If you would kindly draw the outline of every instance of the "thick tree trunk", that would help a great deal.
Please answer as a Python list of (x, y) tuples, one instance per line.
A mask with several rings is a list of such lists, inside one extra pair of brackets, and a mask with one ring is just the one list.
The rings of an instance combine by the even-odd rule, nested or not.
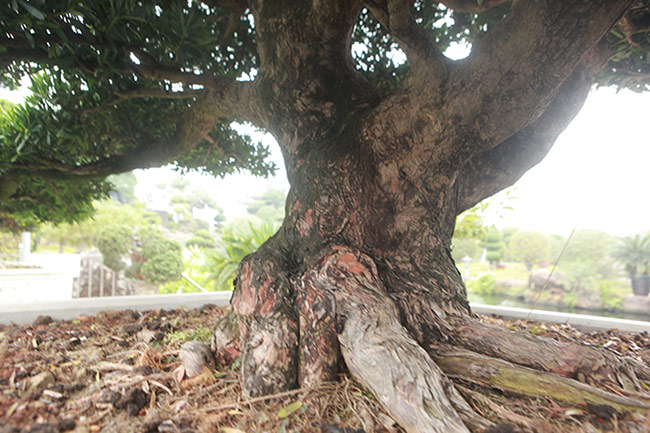
[[(412, 21), (406, 2), (390, 1), (373, 11), (408, 53), (411, 69), (401, 88), (384, 98), (356, 72), (350, 58), (350, 35), (361, 5), (357, 2), (331, 0), (324, 9), (313, 3), (252, 2), (262, 66), (257, 80), (259, 120), (280, 142), (292, 187), (287, 200), (285, 222), (278, 233), (240, 265), (232, 300), (233, 314), (218, 324), (213, 342), (220, 359), (230, 359), (241, 351), (243, 392), (250, 397), (333, 380), (345, 368), (377, 397), (407, 432), (461, 432), (485, 430), (491, 423), (474, 412), (445, 375), (478, 374), (474, 381), (518, 393), (536, 393), (517, 378), (526, 377), (564, 402), (608, 402), (619, 410), (647, 410), (647, 400), (622, 399), (583, 383), (602, 376), (610, 387), (636, 392), (649, 377), (645, 368), (590, 348), (556, 343), (481, 325), (470, 311), (463, 282), (449, 251), (457, 213), (512, 183), (543, 156), (585, 100), (599, 55), (587, 54), (632, 0), (563, 2), (557, 1), (517, 2), (512, 12), (464, 65), (451, 66)], [(555, 387), (548, 384), (554, 374), (566, 377)], [(570, 36), (558, 36), (554, 28), (571, 29)]]
[[(451, 432), (482, 431), (491, 424), (473, 411), (443, 373), (493, 372), (497, 367), (502, 374), (484, 377), (488, 386), (494, 380), (518, 393), (531, 392), (517, 378), (534, 376), (518, 365), (548, 372), (537, 378), (540, 392), (551, 389), (558, 400), (572, 403), (590, 401), (605, 402), (625, 410), (647, 410), (647, 401), (626, 400), (573, 381), (605, 381), (612, 386), (639, 389), (639, 378), (648, 379), (647, 369), (590, 348), (562, 344), (479, 324), (470, 312), (462, 279), (451, 257), (449, 248), (456, 212), (454, 187), (440, 180), (437, 190), (425, 185), (427, 177), (374, 166), (372, 158), (362, 158), (353, 151), (364, 144), (348, 135), (329, 148), (339, 148), (340, 152), (311, 152), (296, 166), (295, 178), (303, 181), (290, 191), (285, 224), (260, 250), (245, 259), (239, 268), (232, 304), (239, 326), (217, 325), (216, 351), (231, 358), (241, 350), (243, 391), (250, 397), (333, 380), (345, 368), (378, 398), (407, 432)], [(569, 378), (554, 387), (548, 384), (553, 373)]]

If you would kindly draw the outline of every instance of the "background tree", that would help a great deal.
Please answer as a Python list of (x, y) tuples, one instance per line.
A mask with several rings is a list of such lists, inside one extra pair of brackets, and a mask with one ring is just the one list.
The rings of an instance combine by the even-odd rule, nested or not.
[(570, 239), (559, 263), (558, 268), (568, 280), (574, 290), (583, 291), (593, 289), (599, 279), (610, 279), (618, 274), (610, 253), (616, 240), (612, 235), (602, 231), (589, 229), (576, 230)]
[(620, 238), (613, 248), (612, 255), (617, 261), (623, 265), (628, 276), (633, 279), (640, 274), (648, 274), (650, 271), (650, 234), (643, 235), (641, 234)]
[[(550, 394), (554, 390), (533, 385), (533, 380), (557, 373), (602, 386), (603, 404), (619, 404), (611, 390), (650, 379), (648, 368), (596, 348), (541, 339), (480, 323), (471, 313), (462, 279), (451, 258), (450, 245), (457, 215), (511, 184), (542, 158), (580, 109), (593, 82), (647, 91), (649, 83), (648, 0), (426, 1), (390, 0), (330, 0), (291, 2), (203, 0), (194, 2), (88, 1), (53, 0), (44, 3), (8, 2), (0, 4), (2, 82), (15, 86), (21, 77), (31, 74), (34, 96), (0, 122), (0, 209), (3, 225), (21, 226), (28, 216), (37, 221), (78, 219), (90, 212), (92, 199), (108, 192), (105, 175), (169, 163), (181, 170), (197, 169), (219, 176), (242, 169), (267, 175), (274, 167), (264, 161), (268, 151), (231, 127), (233, 119), (269, 131), (279, 142), (291, 185), (282, 228), (239, 266), (231, 313), (240, 327), (226, 339), (218, 326), (214, 348), (235, 340), (242, 353), (242, 390), (247, 397), (337, 379), (341, 358), (352, 375), (378, 397), (392, 415), (408, 432), (484, 431), (492, 422), (475, 413), (448, 379), (481, 372), (486, 383), (495, 380), (504, 391)], [(473, 43), (469, 58), (454, 62), (442, 54), (453, 41)], [(585, 401), (591, 385), (578, 386), (566, 378), (563, 382)], [(490, 376), (501, 373), (524, 380), (506, 383)], [(626, 407), (646, 408), (642, 402), (626, 400)]]
[(129, 172), (118, 175), (113, 175), (108, 177), (107, 180), (113, 185), (111, 193), (111, 198), (120, 203), (125, 204), (130, 204), (136, 202), (135, 193), (135, 188), (137, 184), (137, 178), (133, 172)]
[(187, 247), (194, 246), (201, 249), (215, 249), (217, 246), (215, 239), (208, 230), (197, 230), (192, 236), (186, 243)]
[(532, 270), (533, 266), (550, 260), (551, 246), (549, 237), (541, 233), (532, 231), (518, 231), (513, 234), (509, 240), (509, 250), (512, 257), (516, 260), (523, 262), (528, 270)]
[[(225, 220), (222, 209), (216, 203), (209, 193), (200, 187), (192, 186), (187, 179), (180, 177), (167, 182), (156, 185), (157, 192), (154, 198), (150, 197), (146, 198), (147, 203), (160, 207), (161, 203), (168, 208), (173, 219), (168, 225), (176, 234), (186, 238), (198, 230), (209, 230), (212, 225), (217, 229)], [(204, 211), (202, 216), (197, 214), (197, 210)]]
[(273, 189), (269, 189), (263, 193), (253, 198), (246, 208), (248, 213), (257, 217), (263, 221), (269, 221), (273, 223), (281, 223), (284, 218), (284, 207), (286, 199), (286, 194), (282, 191)]
[(105, 226), (99, 235), (98, 247), (103, 257), (104, 264), (111, 269), (118, 272), (125, 271), (125, 275), (131, 278), (141, 279), (151, 283), (163, 283), (180, 279), (184, 267), (182, 257), (182, 246), (177, 242), (166, 238), (159, 229), (152, 227), (144, 227), (137, 230), (130, 226), (115, 224)]
[(501, 262), (505, 255), (506, 245), (503, 240), (503, 236), (499, 230), (493, 227), (492, 227), (487, 230), (482, 246), (486, 251), (486, 258), (490, 264), (495, 265)]

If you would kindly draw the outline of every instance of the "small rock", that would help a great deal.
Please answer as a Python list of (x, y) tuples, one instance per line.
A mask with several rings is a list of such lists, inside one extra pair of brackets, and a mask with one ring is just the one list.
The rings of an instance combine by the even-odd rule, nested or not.
[(115, 403), (115, 407), (119, 409), (126, 408), (128, 416), (137, 416), (140, 411), (148, 402), (148, 397), (146, 393), (139, 388), (135, 388), (125, 394)]
[(75, 383), (69, 385), (65, 387), (65, 392), (69, 393), (67, 394), (72, 394), (82, 390), (86, 388), (86, 385), (82, 383)]
[(119, 402), (123, 395), (119, 392), (106, 389), (107, 390), (103, 390), (97, 398), (98, 401), (102, 403), (110, 403), (116, 406), (117, 407), (118, 400)]
[(147, 410), (143, 424), (143, 428), (145, 433), (153, 433), (158, 432), (158, 426), (162, 423), (163, 419), (161, 417), (159, 412), (155, 408)]
[(155, 339), (157, 332), (147, 329), (143, 329), (137, 333), (136, 338), (137, 341), (142, 342), (147, 344), (152, 342), (156, 340)]
[(60, 400), (64, 399), (64, 395), (62, 393), (49, 389), (45, 389), (42, 394), (43, 396), (48, 397), (55, 400)]
[(127, 324), (129, 325), (125, 325), (122, 329), (123, 333), (127, 334), (129, 336), (133, 335), (137, 333), (141, 330), (142, 330), (142, 325), (138, 324)]
[(51, 390), (60, 393), (64, 393), (65, 391), (65, 386), (62, 384), (56, 384), (48, 388)]
[(55, 382), (55, 378), (51, 372), (47, 371), (39, 374), (28, 379), (27, 380), (27, 391), (37, 391), (46, 388), (51, 385)]
[(134, 372), (141, 375), (146, 376), (147, 376), (153, 373), (153, 369), (151, 366), (147, 365), (143, 365), (136, 368), (135, 368)]
[(484, 433), (516, 433), (516, 431), (513, 425), (506, 423), (500, 423), (498, 424), (490, 427), (485, 430)]
[(179, 357), (181, 360), (187, 376), (191, 378), (199, 375), (205, 367), (214, 368), (214, 358), (209, 346), (198, 341), (193, 340), (187, 342), (182, 345), (179, 351)]
[(32, 326), (35, 327), (43, 325), (47, 325), (53, 322), (54, 322), (54, 320), (51, 316), (45, 315), (40, 315), (33, 321)]
[(131, 309), (128, 309), (123, 311), (123, 314), (125, 318), (129, 318), (133, 320), (138, 320), (140, 317), (140, 313), (137, 312)]
[(159, 330), (161, 326), (161, 322), (158, 320), (154, 320), (147, 322), (145, 325), (147, 329), (152, 330)]
[(58, 428), (59, 432), (64, 432), (72, 430), (76, 427), (76, 423), (73, 419), (67, 418), (60, 420), (58, 424)]
[(7, 340), (0, 340), (0, 358), (4, 357), (8, 351), (9, 347), (9, 344)]

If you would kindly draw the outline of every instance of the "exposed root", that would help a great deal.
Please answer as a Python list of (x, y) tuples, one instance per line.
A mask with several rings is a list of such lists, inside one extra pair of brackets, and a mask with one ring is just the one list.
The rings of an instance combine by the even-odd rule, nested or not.
[[(272, 244), (267, 243), (255, 254), (244, 259), (240, 266), (235, 292), (231, 301), (234, 311), (238, 315), (242, 355), (242, 390), (245, 397), (251, 397), (281, 392), (294, 388), (298, 385), (297, 369), (298, 363), (298, 323), (292, 303), (289, 282), (281, 260), (274, 255)], [(225, 334), (224, 341), (229, 338)], [(213, 343), (218, 339), (214, 336)]]
[(396, 305), (387, 297), (373, 262), (366, 256), (343, 249), (339, 249), (325, 256), (319, 268), (308, 274), (312, 284), (317, 288), (322, 287), (331, 290), (336, 299), (337, 314), (344, 320), (343, 330), (339, 335), (342, 355), (352, 375), (373, 393), (391, 416), (409, 433), (438, 432), (469, 432), (456, 409), (447, 396), (451, 395), (466, 418), (476, 425), (486, 426), (490, 424), (472, 411), (469, 405), (461, 403), (462, 397), (450, 388), (454, 387), (445, 377), (426, 352), (407, 332), (400, 324)]
[[(505, 421), (519, 425), (528, 431), (545, 431), (547, 420), (529, 419), (486, 399), (477, 406), (488, 410), (476, 412), (447, 376), (530, 399), (542, 397), (578, 407), (605, 406), (618, 413), (647, 413), (650, 409), (650, 397), (640, 393), (643, 383), (637, 379), (650, 377), (647, 367), (633, 361), (621, 361), (617, 354), (578, 344), (555, 341), (483, 324), (471, 318), (447, 314), (445, 338), (408, 332), (402, 325), (405, 316), (427, 322), (429, 315), (397, 310), (399, 304), (389, 297), (372, 259), (364, 254), (346, 247), (332, 246), (321, 251), (320, 260), (305, 264), (306, 272), (290, 278), (274, 256), (249, 257), (241, 264), (232, 313), (222, 319), (213, 337), (213, 349), (228, 363), (241, 351), (241, 373), (242, 391), (245, 397), (282, 393), (296, 387), (310, 388), (337, 379), (343, 361), (356, 381), (373, 393), (377, 400), (407, 433), (485, 432), (495, 430), (493, 422)], [(591, 387), (589, 382), (598, 382), (608, 390)], [(473, 395), (469, 400), (475, 404), (479, 399)]]
[(319, 383), (336, 380), (340, 367), (340, 354), (336, 326), (336, 316), (335, 299), (330, 291), (318, 285), (308, 274), (296, 286), (297, 291), (296, 304), (298, 310), (300, 330), (299, 359), (300, 357), (299, 380), (302, 387), (311, 387)]
[(640, 412), (644, 413), (650, 410), (650, 398), (644, 399), (635, 399), (614, 394), (556, 374), (540, 371), (517, 365), (498, 359), (492, 358), (465, 350), (445, 346), (436, 351), (432, 355), (442, 370), (447, 374), (471, 378), (487, 386), (492, 386), (508, 392), (534, 397), (549, 397), (561, 402), (584, 407), (588, 404), (604, 404), (612, 407), (620, 413), (627, 412)]
[(522, 332), (513, 331), (471, 319), (464, 321), (455, 328), (452, 341), (454, 345), (495, 358), (501, 359), (539, 370), (550, 372), (587, 383), (604, 383), (630, 391), (638, 391), (645, 390), (638, 379), (650, 380), (650, 368), (635, 359), (621, 357), (605, 349), (575, 343), (561, 342)]
[(279, 313), (270, 317), (261, 319), (253, 319), (248, 326), (249, 334), (244, 343), (242, 353), (242, 369), (241, 374), (242, 388), (245, 398), (277, 393), (295, 388), (298, 384), (298, 379), (296, 374), (298, 362), (297, 352), (298, 342), (298, 331), (296, 322)]
[(443, 383), (447, 397), (450, 401), (465, 424), (473, 431), (484, 431), (492, 425), (487, 419), (477, 413), (468, 403), (452, 383), (446, 379)]

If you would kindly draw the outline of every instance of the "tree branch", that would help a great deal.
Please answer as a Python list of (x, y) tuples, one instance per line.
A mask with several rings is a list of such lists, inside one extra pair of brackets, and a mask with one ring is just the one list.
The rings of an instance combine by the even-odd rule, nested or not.
[(48, 57), (46, 53), (38, 49), (34, 49), (27, 47), (29, 48), (7, 48), (4, 52), (0, 54), (0, 66), (7, 66), (16, 61), (20, 61), (37, 63), (47, 61)]
[(468, 209), (484, 199), (513, 184), (527, 171), (542, 160), (551, 148), (557, 138), (571, 122), (580, 110), (589, 92), (592, 81), (586, 65), (581, 64), (563, 84), (546, 110), (535, 122), (515, 134), (501, 144), (478, 155), (469, 160), (458, 174), (456, 182), (458, 206), (457, 213)]
[(176, 92), (172, 92), (159, 89), (134, 89), (126, 91), (120, 91), (116, 92), (117, 97), (107, 102), (101, 104), (81, 111), (80, 115), (84, 116), (107, 108), (114, 105), (130, 99), (143, 98), (178, 99), (189, 99), (198, 97), (206, 93), (206, 90), (188, 90)]
[[(123, 73), (134, 73), (144, 78), (202, 85), (207, 88), (217, 89), (223, 86), (226, 80), (214, 76), (187, 72), (174, 68), (161, 65), (150, 55), (143, 48), (129, 45), (118, 45), (117, 47), (127, 55), (133, 52), (141, 62), (140, 66), (134, 63), (122, 70)], [(0, 62), (6, 65), (8, 61), (43, 62), (56, 63), (56, 58), (50, 58), (45, 50), (38, 48), (39, 45), (72, 43), (76, 45), (83, 45), (96, 46), (110, 49), (109, 44), (95, 44), (80, 36), (70, 32), (68, 42), (53, 34), (47, 38), (36, 35), (33, 39), (37, 45), (33, 49), (25, 37), (17, 32), (13, 32), (14, 39), (4, 36), (0, 36), (0, 44), (9, 48), (7, 52), (0, 55)], [(79, 58), (75, 61), (78, 67), (89, 73), (94, 73), (103, 69), (103, 65), (99, 64), (95, 58)]]
[(397, 39), (398, 43), (407, 55), (411, 68), (410, 73), (417, 75), (427, 75), (426, 83), (443, 80), (447, 75), (449, 62), (439, 49), (433, 35), (418, 25), (413, 18), (410, 12), (411, 0), (366, 0), (365, 5), (372, 13), (379, 23)]
[(259, 121), (255, 113), (256, 93), (253, 83), (247, 82), (237, 82), (220, 92), (206, 91), (192, 106), (179, 122), (176, 134), (168, 139), (141, 143), (136, 147), (120, 155), (115, 155), (83, 165), (72, 165), (53, 160), (41, 159), (42, 164), (18, 163), (13, 165), (12, 170), (0, 177), (9, 179), (13, 176), (24, 174), (39, 176), (50, 179), (64, 180), (82, 177), (96, 177), (125, 172), (140, 168), (158, 167), (167, 164), (183, 154), (188, 152), (214, 128), (220, 119), (227, 117), (234, 117), (255, 123)]
[(647, 7), (633, 9), (624, 17), (623, 17), (619, 23), (625, 34), (629, 36), (638, 33), (650, 31), (650, 7), (646, 6)]
[(503, 141), (535, 120), (544, 112), (562, 84), (589, 50), (602, 38), (634, 2), (633, 0), (579, 0), (568, 2), (560, 0), (517, 1), (510, 15), (492, 29), (483, 40), (476, 43), (472, 55), (451, 80), (450, 98), (446, 105), (449, 115), (458, 120), (458, 128), (474, 131), (475, 140), (454, 150), (453, 155), (457, 163), (464, 164), (468, 157), (487, 150)]
[(476, 13), (484, 11), (502, 4), (512, 0), (485, 0), (481, 1), (473, 0), (443, 0), (441, 3), (445, 5), (448, 8), (460, 13)]

